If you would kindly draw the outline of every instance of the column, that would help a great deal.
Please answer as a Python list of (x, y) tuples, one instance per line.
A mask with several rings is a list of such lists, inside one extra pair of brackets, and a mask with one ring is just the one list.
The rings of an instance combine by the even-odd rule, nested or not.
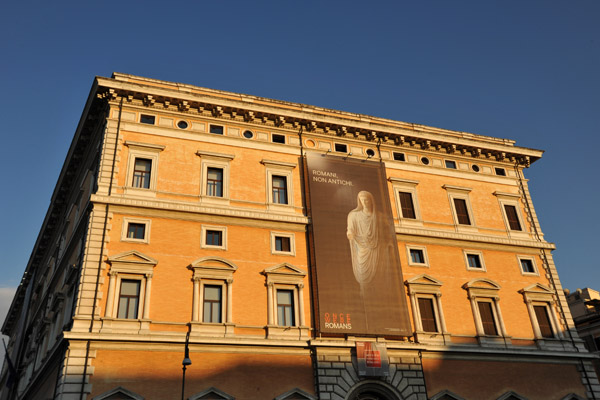
[(495, 297), (493, 298), (494, 302), (494, 306), (495, 305), (498, 318), (498, 324), (499, 322), (501, 332), (504, 337), (508, 336), (504, 323), (499, 304), (499, 297)]
[(274, 325), (273, 310), (273, 291), (274, 293), (273, 283), (267, 283), (268, 291), (267, 305), (268, 309), (268, 325)]
[(538, 324), (536, 315), (532, 305), (532, 301), (528, 299), (527, 298), (526, 303), (527, 309), (531, 320), (535, 338), (542, 338), (541, 332), (539, 328), (539, 324)]
[(304, 283), (303, 285), (302, 283), (298, 285), (298, 289), (299, 315), (299, 326), (305, 326), (304, 305), (303, 293)]
[(232, 323), (232, 285), (233, 279), (226, 279), (227, 297), (226, 320), (226, 323)]
[(199, 304), (200, 300), (199, 298), (200, 282), (200, 278), (194, 276), (193, 281), (193, 294), (192, 315), (192, 321), (196, 322), (199, 321)]
[(485, 335), (480, 315), (479, 314), (478, 305), (476, 301), (476, 297), (474, 296), (470, 296), (470, 300), (473, 314), (476, 328), (476, 331), (478, 336), (485, 336)]
[(418, 307), (415, 293), (411, 291), (410, 294), (410, 299), (413, 312), (413, 316), (415, 325), (415, 329), (418, 333), (419, 332), (423, 331), (422, 322), (420, 317), (420, 313)]
[(441, 302), (441, 298), (442, 294), (440, 293), (436, 293), (435, 296), (440, 323), (440, 328), (442, 333), (446, 333), (447, 331), (445, 320), (444, 316)]
[(142, 319), (149, 319), (150, 296), (151, 292), (151, 288), (152, 274), (146, 274), (146, 281), (144, 298), (143, 315)]
[(112, 271), (110, 272), (109, 273), (109, 285), (107, 299), (105, 314), (105, 316), (112, 317), (114, 317), (113, 308), (114, 296), (115, 288), (117, 277), (117, 273)]

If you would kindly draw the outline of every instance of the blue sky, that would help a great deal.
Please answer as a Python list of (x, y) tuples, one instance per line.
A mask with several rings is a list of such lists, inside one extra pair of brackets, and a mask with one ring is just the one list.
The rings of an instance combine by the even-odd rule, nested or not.
[(600, 142), (600, 4), (597, 0), (559, 1), (470, 1), (369, 2), (355, 1), (158, 2), (154, 1), (52, 2), (6, 2), (0, 15), (0, 61), (1, 173), (0, 288), (17, 287), (27, 263), (94, 76), (110, 76), (113, 71), (355, 112), (420, 124), (516, 140), (518, 145), (546, 150), (545, 156), (525, 172), (546, 239), (558, 245), (554, 255), (564, 288), (600, 287), (600, 264), (593, 252), (600, 242), (599, 186), (597, 153)]

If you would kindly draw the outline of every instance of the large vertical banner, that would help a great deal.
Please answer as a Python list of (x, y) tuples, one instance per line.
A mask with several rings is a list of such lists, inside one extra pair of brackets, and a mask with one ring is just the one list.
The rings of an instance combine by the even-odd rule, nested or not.
[(378, 162), (346, 159), (320, 153), (308, 153), (307, 163), (314, 245), (315, 266), (318, 306), (318, 325), (320, 333), (399, 336), (412, 336), (403, 283), (384, 166)]

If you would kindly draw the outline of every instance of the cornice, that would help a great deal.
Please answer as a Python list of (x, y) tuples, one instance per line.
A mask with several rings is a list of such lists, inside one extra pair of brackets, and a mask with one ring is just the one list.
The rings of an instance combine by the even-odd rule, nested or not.
[(119, 73), (115, 73), (112, 78), (97, 77), (98, 89), (98, 96), (115, 101), (121, 98), (127, 103), (146, 106), (150, 108), (189, 113), (287, 129), (297, 131), (302, 127), (303, 131), (325, 135), (359, 139), (380, 143), (392, 143), (397, 146), (409, 146), (455, 154), (469, 155), (476, 158), (487, 158), (528, 167), (530, 163), (540, 158), (543, 151), (514, 146), (514, 141), (456, 131), (447, 130), (364, 115), (240, 94), (157, 80)]

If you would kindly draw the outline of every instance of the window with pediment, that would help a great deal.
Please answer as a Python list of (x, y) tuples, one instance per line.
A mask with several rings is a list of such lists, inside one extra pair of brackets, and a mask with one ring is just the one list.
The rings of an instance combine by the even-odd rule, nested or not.
[(443, 342), (450, 340), (450, 336), (447, 330), (441, 302), (441, 290), (442, 282), (426, 274), (422, 274), (405, 281), (405, 285), (407, 286), (414, 320), (415, 334), (417, 341), (422, 342), (440, 341)]
[(233, 321), (233, 306), (232, 301), (233, 275), (237, 269), (236, 265), (230, 261), (220, 257), (204, 257), (193, 262), (189, 267), (193, 272), (193, 282), (192, 331), (197, 332), (227, 335), (232, 335), (234, 326)]
[(523, 296), (527, 307), (535, 338), (540, 346), (544, 346), (544, 339), (558, 339), (563, 337), (558, 320), (555, 311), (555, 305), (554, 294), (550, 288), (541, 284), (537, 283), (524, 288), (519, 291)]
[(236, 398), (214, 387), (209, 387), (211, 388), (206, 389), (189, 397), (189, 400), (233, 400)]
[(471, 305), (475, 324), (477, 337), (482, 345), (492, 344), (490, 345), (510, 343), (510, 339), (507, 334), (501, 312), (499, 295), (500, 285), (490, 279), (473, 279), (462, 286), (467, 292)]
[(95, 397), (91, 400), (144, 400), (144, 397), (124, 388), (120, 386), (110, 390)]

